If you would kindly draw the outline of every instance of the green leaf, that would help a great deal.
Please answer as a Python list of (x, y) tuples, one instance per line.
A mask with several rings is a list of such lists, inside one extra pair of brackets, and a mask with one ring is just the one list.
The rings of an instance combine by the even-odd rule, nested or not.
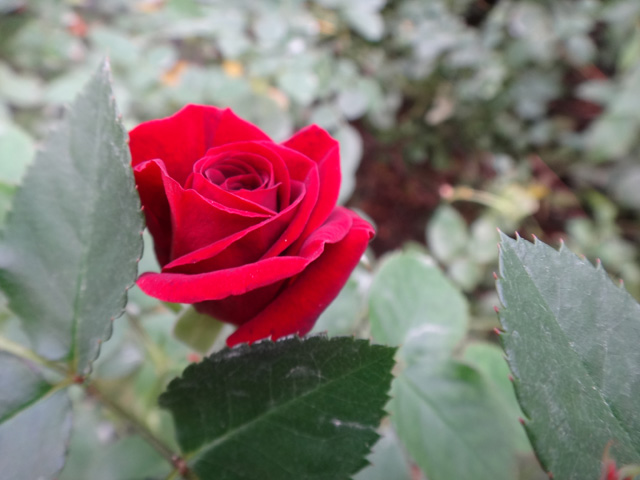
[(16, 187), (13, 186), (0, 181), (0, 231), (10, 209), (12, 200), (15, 193)]
[(412, 480), (411, 469), (409, 461), (397, 436), (391, 427), (389, 426), (382, 431), (382, 436), (374, 446), (371, 453), (367, 458), (371, 465), (358, 472), (353, 478), (353, 480)]
[(7, 219), (4, 238), (0, 241), (0, 285), (9, 300), (9, 306), (20, 317), (38, 353), (48, 358), (67, 359), (76, 372), (86, 374), (99, 352), (99, 346), (111, 335), (111, 321), (122, 313), (126, 300), (126, 292), (135, 280), (141, 249), (142, 216), (132, 174), (126, 133), (118, 119), (110, 85), (108, 65), (104, 64), (97, 72), (69, 111), (65, 122), (50, 136), (25, 177), (22, 186), (16, 194), (12, 212)]
[(349, 279), (337, 297), (319, 317), (311, 333), (319, 333), (326, 332), (329, 336), (350, 335), (354, 334), (359, 323), (363, 318), (367, 309), (366, 295), (371, 279), (371, 274), (365, 269), (361, 267), (357, 267), (353, 272)]
[(3, 159), (0, 166), (0, 182), (7, 183), (13, 185), (18, 184), (28, 163), (31, 161), (34, 153), (34, 146), (32, 138), (19, 127), (11, 124), (4, 124), (0, 123), (0, 158)]
[(175, 337), (199, 353), (206, 354), (211, 348), (224, 325), (224, 324), (208, 315), (200, 314), (193, 307), (189, 306), (179, 315), (175, 324), (173, 332)]
[(435, 212), (429, 222), (427, 228), (427, 239), (429, 247), (437, 259), (445, 263), (448, 263), (464, 252), (466, 246), (469, 240), (468, 229), (466, 222), (459, 212), (448, 204), (442, 204)]
[(465, 298), (446, 278), (429, 257), (417, 251), (409, 251), (391, 256), (385, 260), (374, 278), (370, 293), (370, 312), (373, 338), (380, 341), (401, 345), (398, 354), (402, 368), (393, 382), (391, 400), (387, 407), (398, 435), (413, 458), (430, 480), (465, 479), (471, 471), (475, 480), (511, 480), (515, 477), (517, 457), (514, 440), (522, 428), (517, 419), (504, 414), (504, 405), (491, 382), (479, 371), (452, 358), (455, 349), (466, 333), (468, 312)]
[(272, 480), (285, 479), (345, 479), (366, 465), (364, 457), (378, 438), (376, 429), (384, 413), (382, 409), (387, 399), (395, 349), (388, 347), (371, 345), (366, 341), (343, 337), (328, 339), (322, 335), (303, 339), (292, 337), (277, 342), (265, 341), (221, 351), (186, 369), (182, 377), (172, 381), (160, 399), (160, 405), (170, 410), (174, 418), (179, 444), (190, 466), (202, 480), (213, 478), (217, 480), (268, 478)]
[[(512, 382), (510, 380), (510, 371), (502, 350), (499, 346), (483, 342), (473, 342), (464, 349), (464, 360), (481, 372), (490, 383), (502, 405), (503, 416), (511, 419), (514, 425), (523, 415), (516, 398)], [(525, 453), (532, 453), (532, 448), (524, 430), (518, 427), (515, 439), (518, 451)]]
[(373, 281), (370, 292), (370, 317), (372, 338), (377, 342), (393, 345), (404, 345), (400, 353), (403, 358), (411, 358), (425, 353), (432, 357), (438, 352), (446, 358), (465, 335), (468, 319), (468, 307), (465, 297), (451, 284), (428, 256), (416, 251), (409, 251), (389, 256), (382, 264)]
[(517, 474), (516, 451), (512, 440), (521, 428), (517, 420), (507, 417), (492, 386), (480, 372), (470, 366), (453, 361), (430, 363), (426, 356), (422, 361), (408, 366), (393, 382), (391, 393), (392, 399), (387, 407), (396, 430), (411, 455), (430, 480), (472, 479), (477, 480), (513, 480)]
[(568, 479), (597, 478), (603, 453), (608, 442), (613, 441), (611, 455), (620, 465), (640, 462), (640, 350), (637, 345), (640, 334), (640, 307), (624, 289), (614, 285), (602, 268), (594, 268), (586, 259), (581, 259), (564, 247), (558, 251), (538, 241), (532, 244), (521, 239), (514, 240), (501, 233), (500, 276), (497, 286), (504, 307), (500, 312), (500, 319), (505, 331), (502, 340), (513, 375), (521, 406), (528, 418), (526, 428), (542, 465), (557, 478)]
[(26, 363), (10, 354), (0, 352), (0, 426), (0, 464), (2, 468), (2, 478), (8, 480), (39, 479), (52, 480), (63, 467), (71, 426), (71, 413), (69, 400), (65, 391), (56, 389), (48, 383)]

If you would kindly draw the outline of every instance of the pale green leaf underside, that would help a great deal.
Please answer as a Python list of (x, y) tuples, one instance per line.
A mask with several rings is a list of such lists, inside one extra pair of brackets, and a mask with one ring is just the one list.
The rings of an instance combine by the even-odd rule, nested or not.
[(402, 345), (401, 356), (407, 360), (426, 354), (430, 356), (432, 361), (437, 351), (447, 358), (453, 349), (465, 335), (468, 319), (468, 306), (465, 298), (458, 289), (454, 287), (429, 257), (417, 251), (407, 251), (391, 255), (384, 260), (373, 281), (370, 292), (370, 316), (372, 337), (378, 342), (393, 345)]
[(0, 462), (3, 480), (41, 479), (46, 480), (53, 479), (62, 468), (71, 430), (71, 405), (66, 392), (61, 390), (56, 391), (37, 373), (23, 361), (9, 354), (0, 352), (0, 419)]
[(397, 357), (405, 368), (398, 372), (392, 386), (392, 398), (387, 407), (398, 435), (415, 461), (431, 480), (465, 479), (484, 480), (512, 480), (515, 476), (517, 439), (522, 437), (521, 427), (516, 417), (505, 414), (503, 401), (493, 385), (480, 371), (453, 358), (454, 351), (466, 333), (468, 314), (466, 299), (450, 282), (429, 257), (417, 251), (408, 251), (389, 256), (376, 273), (371, 289), (370, 306), (373, 337), (378, 341), (400, 345)]
[(492, 386), (476, 369), (453, 360), (430, 366), (426, 359), (405, 369), (394, 382), (391, 393), (392, 399), (388, 406), (394, 426), (415, 461), (431, 480), (467, 479), (482, 480), (513, 480), (516, 470), (516, 446), (514, 440), (518, 438), (520, 426), (517, 420), (505, 415), (502, 404)]
[(620, 464), (640, 462), (640, 340), (640, 307), (624, 289), (613, 284), (603, 269), (594, 267), (565, 248), (558, 251), (538, 241), (533, 244), (522, 239), (514, 240), (502, 234), (498, 289), (503, 306), (499, 314), (505, 333), (502, 338), (522, 409), (528, 416), (527, 429), (533, 445), (542, 463), (556, 478), (573, 479), (597, 478), (604, 449), (609, 441), (613, 441), (612, 454)]
[(134, 282), (142, 246), (141, 238), (142, 218), (130, 164), (126, 133), (118, 119), (111, 89), (107, 64), (100, 68), (74, 103), (59, 128), (51, 133), (26, 175), (22, 186), (16, 194), (12, 211), (6, 221), (4, 236), (0, 241), (0, 286), (8, 296), (10, 308), (20, 316), (37, 352), (49, 358), (68, 359), (77, 373), (88, 373), (91, 363), (98, 355), (100, 343), (110, 337), (111, 320), (121, 314), (126, 301), (126, 290)]
[(290, 338), (276, 342), (266, 341), (224, 350), (185, 370), (182, 377), (173, 381), (160, 398), (160, 404), (172, 412), (181, 449), (187, 454), (188, 463), (201, 479), (234, 480), (263, 478), (333, 480), (345, 479), (366, 465), (364, 458), (378, 437), (376, 429), (384, 414), (383, 410), (391, 380), (394, 349), (344, 337), (328, 339), (322, 335), (303, 339)]

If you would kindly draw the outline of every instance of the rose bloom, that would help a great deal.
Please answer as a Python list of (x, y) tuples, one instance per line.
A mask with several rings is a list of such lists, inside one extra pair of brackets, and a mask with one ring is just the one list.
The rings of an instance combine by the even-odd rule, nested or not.
[(227, 341), (229, 345), (308, 332), (322, 312), (338, 294), (358, 262), (374, 232), (370, 224), (348, 209), (336, 206), (340, 185), (339, 145), (327, 132), (315, 125), (304, 128), (282, 144), (275, 143), (257, 127), (239, 118), (230, 110), (208, 106), (188, 105), (171, 117), (143, 123), (130, 132), (130, 146), (135, 177), (148, 227), (153, 238), (161, 272), (141, 274), (137, 284), (144, 292), (163, 301), (193, 304), (198, 311), (239, 326)]

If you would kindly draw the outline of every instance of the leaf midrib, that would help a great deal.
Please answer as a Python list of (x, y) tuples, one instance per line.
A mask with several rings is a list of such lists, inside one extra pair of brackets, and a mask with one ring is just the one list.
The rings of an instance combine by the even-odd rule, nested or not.
[[(228, 440), (240, 434), (252, 426), (282, 410), (286, 409), (288, 406), (309, 396), (317, 393), (330, 386), (335, 382), (356, 374), (366, 368), (372, 367), (388, 359), (381, 357), (372, 362), (352, 370), (346, 374), (338, 376), (321, 385), (317, 389), (310, 390), (299, 396), (293, 398), (269, 410), (262, 415), (258, 416), (250, 421), (224, 433), (223, 435), (200, 447), (196, 450), (186, 455), (186, 460), (196, 464), (200, 458), (209, 453)], [(373, 427), (368, 428), (373, 429)]]
[[(84, 221), (80, 233), (82, 248), (78, 269), (75, 292), (71, 330), (71, 336), (72, 340), (69, 354), (71, 366), (74, 371), (78, 371), (79, 367), (78, 346), (78, 334), (80, 319), (80, 310), (83, 297), (82, 292), (82, 286), (83, 282), (88, 276), (88, 267), (89, 253), (93, 245), (92, 242), (85, 241), (91, 238), (95, 229), (92, 221)], [(103, 142), (105, 126), (103, 119), (103, 112), (104, 102), (96, 102), (98, 112), (93, 116), (100, 121), (94, 122), (96, 135), (95, 133), (94, 149), (92, 158), (96, 158), (97, 152), (102, 149), (108, 142)], [(85, 219), (94, 219), (99, 196), (100, 195), (96, 195), (90, 203), (86, 211)], [(91, 185), (95, 186), (98, 181), (98, 175), (99, 165), (94, 164), (91, 169), (90, 173), (91, 179)], [(71, 123), (76, 112), (71, 112), (68, 125), (69, 129), (69, 142), (71, 142), (72, 131)], [(94, 190), (99, 191), (99, 187)]]

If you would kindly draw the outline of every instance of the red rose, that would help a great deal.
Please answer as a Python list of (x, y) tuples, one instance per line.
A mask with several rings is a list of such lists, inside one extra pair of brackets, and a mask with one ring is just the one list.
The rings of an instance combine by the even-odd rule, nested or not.
[(141, 124), (130, 132), (130, 146), (136, 180), (149, 230), (154, 239), (156, 255), (162, 268), (161, 273), (144, 273), (137, 283), (147, 294), (168, 302), (192, 303), (198, 311), (240, 326), (226, 341), (230, 345), (270, 337), (274, 339), (294, 333), (304, 335), (311, 329), (320, 314), (338, 294), (358, 262), (374, 232), (370, 225), (350, 210), (336, 206), (340, 183), (339, 144), (318, 126), (307, 127), (282, 144), (275, 143), (258, 128), (236, 116), (231, 110), (190, 104), (171, 117)]

